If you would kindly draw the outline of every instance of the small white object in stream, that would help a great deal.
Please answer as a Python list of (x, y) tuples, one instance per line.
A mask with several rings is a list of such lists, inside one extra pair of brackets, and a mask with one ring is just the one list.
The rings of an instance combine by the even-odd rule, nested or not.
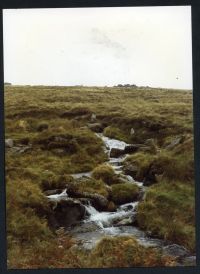
[(65, 189), (62, 193), (58, 194), (55, 194), (47, 196), (48, 199), (49, 197), (49, 199), (58, 201), (64, 198), (68, 198), (67, 189)]

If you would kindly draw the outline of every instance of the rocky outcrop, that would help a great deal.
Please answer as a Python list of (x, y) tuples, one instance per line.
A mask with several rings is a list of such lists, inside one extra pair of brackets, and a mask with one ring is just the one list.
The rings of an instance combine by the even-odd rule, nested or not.
[(139, 170), (139, 167), (137, 165), (133, 165), (133, 164), (128, 163), (124, 165), (123, 170), (126, 175), (130, 175), (131, 177), (135, 178)]
[(81, 202), (75, 199), (69, 198), (64, 198), (57, 201), (56, 198), (54, 201), (52, 200), (49, 201), (51, 210), (48, 213), (48, 217), (49, 225), (54, 228), (63, 227), (68, 227), (81, 221), (84, 219), (86, 211), (84, 206), (81, 203)]
[(112, 158), (116, 158), (121, 156), (125, 154), (123, 149), (113, 148), (112, 148), (110, 152), (110, 157)]

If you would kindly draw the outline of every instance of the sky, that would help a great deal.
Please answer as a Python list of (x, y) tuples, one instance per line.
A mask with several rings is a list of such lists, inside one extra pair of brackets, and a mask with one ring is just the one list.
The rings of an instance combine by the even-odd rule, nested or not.
[(135, 84), (139, 86), (145, 86), (184, 89), (192, 89), (192, 53), (191, 30), (191, 6), (171, 6), (169, 7), (122, 7), (100, 8), (70, 8), (48, 9), (19, 9), (3, 10), (4, 54), (4, 81), (14, 84), (37, 85), (58, 85), (67, 86), (76, 85), (99, 86), (111, 86), (119, 84)]

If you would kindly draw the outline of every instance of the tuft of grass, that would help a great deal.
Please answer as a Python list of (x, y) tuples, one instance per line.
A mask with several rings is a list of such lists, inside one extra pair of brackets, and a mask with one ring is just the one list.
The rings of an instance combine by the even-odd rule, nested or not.
[(129, 139), (125, 132), (123, 132), (123, 130), (117, 127), (111, 126), (109, 126), (105, 128), (103, 132), (104, 135), (110, 138), (112, 138), (120, 140), (127, 142)]
[(110, 165), (106, 164), (101, 164), (94, 169), (92, 173), (92, 177), (93, 177), (98, 180), (102, 180), (105, 183), (109, 185), (120, 183), (121, 183), (120, 178), (115, 174), (114, 170)]
[(98, 194), (102, 195), (107, 198), (108, 198), (109, 194), (107, 189), (106, 186), (102, 180), (98, 180), (91, 178), (87, 178), (89, 179), (83, 179), (80, 181), (75, 183), (74, 186), (78, 192), (86, 192), (94, 194)]
[(190, 185), (185, 184), (178, 181), (170, 181), (165, 179), (158, 184), (152, 186), (147, 190), (145, 198), (138, 206), (136, 218), (138, 223), (141, 228), (150, 231), (154, 236), (163, 238), (178, 244), (186, 246), (189, 250), (194, 251), (195, 249), (195, 211), (194, 192), (194, 188)]
[(113, 202), (117, 204), (121, 204), (135, 201), (137, 198), (139, 194), (139, 188), (137, 185), (130, 183), (125, 183), (121, 184), (116, 184), (112, 185), (112, 191), (111, 198)]
[(103, 238), (91, 252), (90, 261), (91, 267), (97, 268), (101, 267), (105, 268), (116, 267), (134, 267), (141, 266), (146, 267), (151, 266), (173, 266), (174, 262), (171, 258), (160, 255), (155, 249), (151, 248), (147, 248), (140, 246), (134, 237), (126, 236), (119, 237), (107, 237)]

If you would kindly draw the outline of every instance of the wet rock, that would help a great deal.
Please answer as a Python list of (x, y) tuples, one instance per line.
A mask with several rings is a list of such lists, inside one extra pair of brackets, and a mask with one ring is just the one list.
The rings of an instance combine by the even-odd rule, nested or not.
[(48, 190), (44, 191), (44, 193), (46, 196), (50, 195), (59, 194), (63, 192), (63, 189), (54, 189), (52, 190)]
[(113, 201), (111, 201), (108, 203), (107, 210), (107, 211), (112, 212), (116, 211), (117, 207)]
[(110, 152), (110, 157), (112, 158), (116, 158), (121, 156), (125, 154), (124, 149), (112, 148)]
[(84, 219), (86, 211), (84, 205), (81, 204), (81, 202), (75, 199), (70, 198), (67, 198), (56, 201), (51, 201), (49, 202), (51, 206), (52, 210), (48, 213), (48, 219), (50, 226), (55, 227), (53, 228), (64, 227), (68, 227), (81, 221)]
[(122, 220), (121, 220), (114, 225), (116, 226), (123, 226), (132, 225), (134, 222), (134, 216), (129, 216), (131, 217), (126, 218)]
[(176, 244), (172, 244), (172, 245), (165, 246), (163, 249), (164, 256), (165, 255), (181, 258), (182, 257), (188, 256), (189, 255), (189, 251), (185, 248), (182, 246)]
[(106, 198), (102, 195), (94, 193), (83, 192), (79, 192), (76, 188), (72, 186), (68, 186), (68, 193), (70, 197), (79, 198), (83, 198), (87, 199), (91, 201), (92, 206), (99, 210), (106, 210), (107, 206), (108, 206), (108, 202), (107, 198)]
[(130, 164), (126, 164), (123, 168), (124, 173), (127, 175), (129, 175), (134, 178), (134, 176), (135, 178), (139, 170), (139, 167), (135, 165)]
[(86, 196), (91, 199), (91, 202), (94, 207), (99, 210), (105, 210), (107, 208), (108, 204), (108, 200), (103, 196), (99, 194), (95, 194), (87, 193)]
[(91, 203), (91, 199), (87, 198), (78, 198), (79, 201), (84, 205), (90, 205)]
[(13, 139), (5, 139), (5, 146), (8, 148), (12, 148), (14, 146), (14, 142)]
[(124, 154), (134, 153), (138, 151), (141, 146), (142, 145), (135, 144), (137, 145), (130, 145), (126, 146), (124, 150)]
[(104, 128), (104, 126), (100, 123), (88, 123), (87, 125), (89, 129), (95, 132), (102, 132)]

